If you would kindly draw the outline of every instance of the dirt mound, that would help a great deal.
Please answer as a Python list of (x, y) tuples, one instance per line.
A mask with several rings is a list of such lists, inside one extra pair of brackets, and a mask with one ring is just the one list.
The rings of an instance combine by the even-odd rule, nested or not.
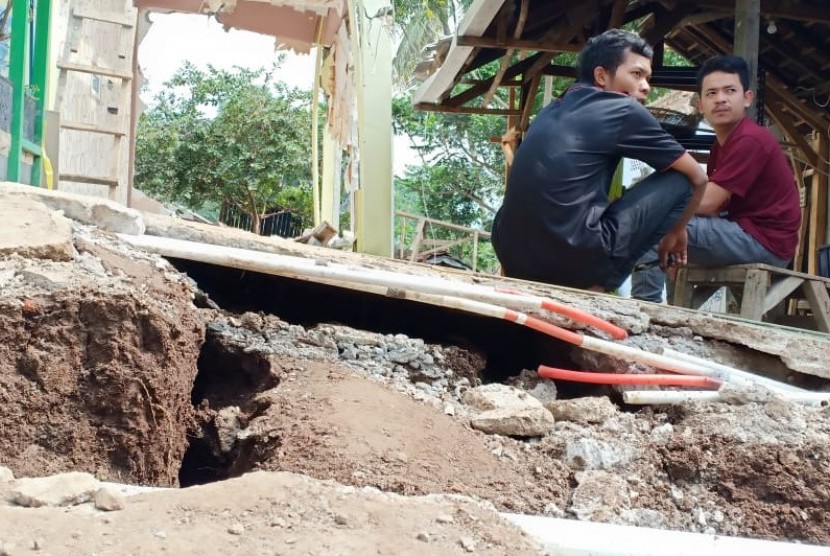
[(500, 518), (491, 506), (454, 496), (406, 498), (369, 489), (356, 489), (286, 473), (253, 473), (237, 479), (193, 488), (141, 494), (126, 498), (124, 510), (103, 514), (93, 510), (87, 505), (70, 508), (16, 508), (0, 506), (0, 554), (23, 554), (35, 548), (51, 554), (199, 554), (214, 555), (333, 554), (484, 555), (530, 555), (542, 553), (542, 549), (515, 527)]
[(130, 257), (94, 242), (107, 243), (105, 238), (87, 230), (88, 240), (77, 240), (77, 260), (68, 263), (38, 262), (12, 257), (0, 261), (1, 288), (0, 305), (0, 462), (20, 475), (35, 476), (70, 470), (89, 471), (104, 479), (156, 485), (177, 485), (179, 465), (187, 445), (185, 431), (193, 412), (189, 402), (203, 330), (191, 300), (192, 288), (148, 257)]

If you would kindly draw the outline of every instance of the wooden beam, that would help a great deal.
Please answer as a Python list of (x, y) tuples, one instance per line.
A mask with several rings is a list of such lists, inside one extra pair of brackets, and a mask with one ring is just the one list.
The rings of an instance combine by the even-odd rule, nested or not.
[(628, 0), (614, 0), (607, 28), (609, 29), (622, 27), (624, 20), (625, 12), (628, 4)]
[(419, 110), (439, 112), (475, 114), (488, 115), (511, 116), (520, 116), (523, 111), (516, 109), (494, 109), (477, 107), (459, 106), (452, 106), (424, 103), (414, 105), (414, 107)]
[[(791, 0), (760, 0), (760, 11), (766, 17), (786, 19), (819, 23), (830, 23), (830, 8), (827, 4), (822, 2), (820, 6), (816, 3), (795, 2)], [(700, 8), (734, 13), (738, 0), (674, 0), (678, 4), (691, 4)]]
[[(774, 68), (768, 68), (769, 73), (767, 77), (767, 95), (773, 90), (785, 104), (788, 110), (805, 120), (813, 129), (827, 129), (830, 120), (811, 110), (789, 91), (783, 81), (774, 74)], [(690, 28), (682, 30), (687, 37), (694, 38), (712, 48), (718, 54), (729, 54), (732, 50), (732, 45), (718, 32), (706, 26)]]
[(581, 44), (566, 42), (553, 42), (542, 39), (535, 40), (507, 39), (502, 41), (494, 37), (459, 36), (456, 43), (460, 46), (467, 46), (480, 48), (506, 49), (511, 48), (515, 50), (527, 50), (539, 52), (577, 52), (582, 48)]
[[(828, 196), (828, 179), (825, 166), (825, 171), (815, 172), (811, 178), (809, 215), (810, 219), (807, 258), (808, 262), (808, 273), (816, 274), (818, 270), (817, 259), (818, 249), (826, 243), (827, 210)], [(829, 150), (827, 136), (823, 131), (816, 133), (814, 139), (816, 146), (816, 151), (826, 158)]]
[[(481, 105), (484, 108), (488, 107), (500, 84), (509, 65), (515, 51), (513, 48), (508, 48), (501, 60), (499, 68), (490, 86), (484, 96)], [(513, 39), (516, 40), (520, 39), (527, 19), (529, 4), (529, 0), (521, 0), (521, 4), (519, 16), (513, 34)], [(505, 16), (501, 21), (506, 21), (506, 13)]]
[(522, 132), (526, 131), (527, 129), (531, 113), (534, 105), (534, 101), (541, 81), (541, 75), (537, 74), (532, 78), (530, 83), (527, 88), (523, 90), (522, 103), (522, 114), (518, 129)]
[[(460, 106), (484, 93), (495, 81), (493, 77), (483, 81), (480, 85), (475, 85), (453, 97), (447, 99), (444, 103), (449, 106)], [(537, 60), (545, 53), (537, 53), (530, 57), (516, 63), (505, 72), (502, 81), (511, 81), (517, 76), (522, 74)]]
[(815, 168), (818, 164), (818, 157), (810, 143), (797, 129), (779, 116), (777, 112), (771, 109), (770, 104), (776, 104), (783, 105), (784, 101), (780, 99), (776, 92), (771, 90), (766, 90), (767, 102), (768, 107), (767, 114), (786, 136), (788, 140), (796, 145), (810, 165)]
[[(744, 58), (749, 67), (750, 90), (757, 91), (757, 83), (760, 23), (760, 8), (761, 0), (736, 0), (735, 11), (734, 38), (733, 53)], [(756, 120), (757, 113), (756, 104), (752, 104), (748, 110), (749, 116)]]

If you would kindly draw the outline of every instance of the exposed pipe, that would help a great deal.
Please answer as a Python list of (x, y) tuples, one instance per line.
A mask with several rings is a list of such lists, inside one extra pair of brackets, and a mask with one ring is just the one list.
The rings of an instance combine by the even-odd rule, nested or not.
[(542, 543), (545, 553), (560, 556), (721, 556), (749, 555), (756, 556), (828, 556), (830, 548), (824, 546), (734, 537), (717, 534), (704, 534), (639, 527), (618, 525), (549, 517), (502, 513), (502, 517), (523, 529), (527, 534)]
[[(161, 255), (200, 261), (206, 263), (303, 279), (313, 278), (397, 288), (436, 295), (458, 296), (484, 302), (500, 304), (512, 309), (529, 309), (544, 308), (585, 324), (600, 327), (615, 338), (624, 338), (628, 335), (624, 330), (595, 316), (539, 296), (499, 291), (492, 287), (455, 282), (439, 278), (411, 275), (376, 269), (356, 269), (323, 261), (270, 253), (261, 252), (146, 235), (139, 236), (121, 235), (122, 240)], [(530, 326), (547, 333), (546, 323), (539, 319), (532, 319)]]
[(705, 375), (738, 385), (761, 385), (777, 392), (806, 392), (806, 390), (790, 385), (789, 384), (735, 368), (667, 348), (662, 348), (662, 354), (666, 356), (703, 366), (711, 372)]
[[(480, 301), (478, 299), (502, 300), (506, 303), (514, 302), (513, 307), (522, 304), (540, 307), (544, 298), (510, 294), (471, 284), (453, 283), (445, 280), (372, 269), (355, 269), (322, 261), (146, 235), (136, 236), (119, 234), (120, 239), (164, 256), (180, 258), (229, 267), (284, 276), (302, 280), (327, 281), (342, 283), (355, 283), (378, 286), (385, 289), (387, 295), (397, 290), (396, 296), (507, 320), (526, 326), (588, 350), (678, 373), (706, 376), (711, 375), (711, 369), (705, 366), (574, 332), (506, 307)], [(476, 299), (460, 299), (457, 295)], [(351, 289), (368, 290), (363, 287)]]
[[(725, 401), (720, 392), (704, 391), (668, 391), (651, 390), (647, 391), (623, 391), (623, 398), (626, 403), (634, 405), (669, 405), (692, 401), (699, 402), (720, 402)], [(773, 396), (788, 402), (817, 406), (824, 406), (830, 404), (830, 393), (810, 392), (773, 392)]]
[(613, 385), (649, 385), (676, 386), (717, 389), (722, 385), (721, 381), (707, 377), (683, 375), (646, 374), (604, 373), (567, 370), (540, 365), (537, 370), (538, 375), (544, 378), (594, 384)]

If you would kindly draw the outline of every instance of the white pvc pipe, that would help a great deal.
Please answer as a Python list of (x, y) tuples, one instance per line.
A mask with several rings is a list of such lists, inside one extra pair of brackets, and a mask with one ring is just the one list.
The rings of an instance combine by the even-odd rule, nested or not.
[(597, 338), (585, 336), (581, 347), (629, 361), (633, 361), (665, 370), (688, 374), (693, 374), (701, 376), (709, 376), (707, 368), (701, 365), (679, 360), (662, 355), (649, 352), (630, 346), (611, 342)]
[(558, 556), (774, 556), (830, 556), (830, 547), (716, 535), (674, 531), (536, 516), (502, 513), (501, 516), (519, 527), (542, 544), (546, 552)]
[(539, 296), (498, 291), (490, 287), (446, 280), (442, 278), (412, 275), (377, 269), (356, 269), (343, 265), (299, 257), (262, 252), (147, 235), (136, 236), (120, 234), (120, 238), (129, 243), (161, 255), (198, 261), (206, 263), (303, 279), (313, 278), (340, 281), (347, 281), (386, 287), (393, 287), (430, 294), (456, 296), (499, 305), (517, 310), (540, 309), (557, 303)]
[(711, 373), (707, 375), (720, 380), (737, 384), (744, 384), (761, 385), (778, 392), (806, 392), (806, 390), (772, 379), (725, 365), (680, 352), (667, 348), (662, 348), (663, 355), (699, 365), (711, 369)]
[[(719, 391), (670, 391), (649, 390), (645, 391), (623, 391), (623, 399), (625, 403), (633, 405), (670, 405), (689, 401), (708, 402), (716, 402), (725, 401)], [(812, 392), (772, 392), (773, 396), (788, 402), (810, 405), (821, 405), (830, 403), (830, 393)]]
[[(354, 269), (341, 265), (326, 263), (321, 264), (316, 260), (146, 235), (138, 236), (118, 234), (124, 241), (162, 255), (240, 269), (273, 274), (304, 280), (359, 283), (390, 289), (401, 289), (411, 300), (416, 298), (415, 292), (426, 295), (472, 297), (513, 306), (518, 302), (540, 307), (543, 298), (499, 292), (486, 287), (374, 269)], [(579, 347), (674, 372), (707, 376), (712, 372), (709, 367), (589, 336), (580, 336)], [(505, 307), (490, 304), (474, 307), (472, 301), (466, 300), (474, 312), (503, 319)], [(448, 296), (445, 300), (434, 300), (426, 301), (434, 304), (463, 309), (461, 302)], [(519, 314), (519, 324), (525, 324), (529, 318)]]

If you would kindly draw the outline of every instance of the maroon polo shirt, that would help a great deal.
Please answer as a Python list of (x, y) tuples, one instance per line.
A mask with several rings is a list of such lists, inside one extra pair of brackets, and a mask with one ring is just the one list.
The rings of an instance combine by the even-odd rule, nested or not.
[(783, 259), (793, 259), (798, 242), (801, 219), (799, 196), (791, 168), (776, 139), (769, 130), (747, 117), (742, 120), (722, 145), (716, 141), (712, 148), (708, 165), (708, 179), (732, 193), (731, 197), (725, 208), (727, 219), (734, 221), (772, 253)]

